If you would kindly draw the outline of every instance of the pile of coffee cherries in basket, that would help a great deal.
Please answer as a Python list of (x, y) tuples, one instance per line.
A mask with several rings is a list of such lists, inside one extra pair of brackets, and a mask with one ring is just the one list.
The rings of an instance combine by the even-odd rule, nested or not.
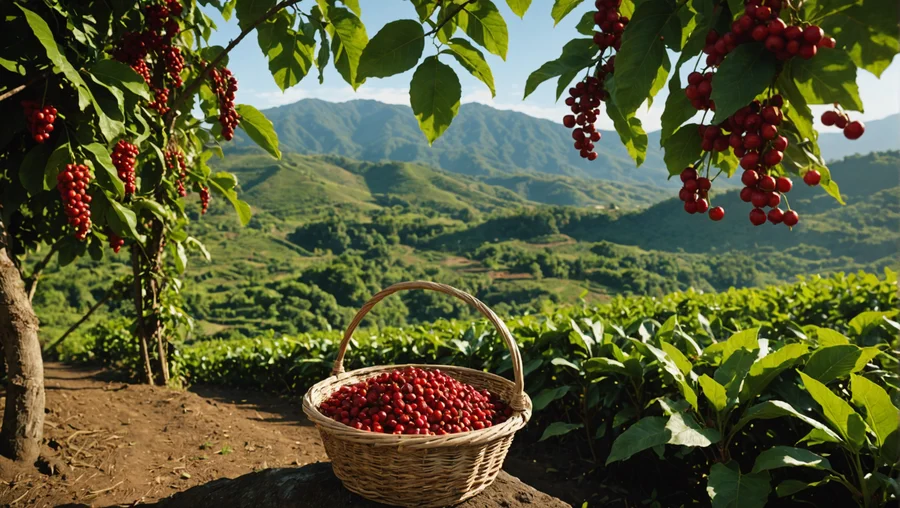
[(343, 386), (322, 403), (318, 408), (320, 412), (336, 421), (360, 430), (389, 434), (442, 435), (483, 429), (506, 421), (513, 412), (500, 398), (486, 390), (478, 390), (449, 376), (438, 369), (426, 369), (406, 367), (381, 374), (357, 383)]

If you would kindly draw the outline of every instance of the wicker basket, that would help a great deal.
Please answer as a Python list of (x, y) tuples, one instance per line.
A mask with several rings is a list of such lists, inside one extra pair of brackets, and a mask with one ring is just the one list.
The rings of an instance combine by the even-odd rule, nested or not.
[[(377, 294), (361, 308), (350, 324), (340, 345), (331, 376), (311, 387), (303, 399), (303, 410), (319, 430), (327, 453), (333, 464), (334, 472), (346, 488), (368, 499), (391, 505), (413, 507), (432, 507), (453, 505), (476, 495), (492, 483), (500, 471), (515, 432), (524, 426), (531, 416), (531, 400), (524, 391), (522, 361), (517, 345), (505, 324), (494, 312), (473, 296), (447, 285), (423, 281), (397, 283)], [(510, 352), (514, 374), (514, 382), (496, 375), (462, 367), (441, 366), (441, 370), (460, 381), (496, 394), (510, 406), (514, 413), (505, 422), (485, 429), (439, 436), (383, 434), (358, 430), (335, 421), (319, 412), (317, 407), (341, 386), (354, 383), (406, 365), (371, 367), (344, 373), (343, 359), (352, 334), (365, 315), (382, 299), (398, 291), (420, 289), (441, 292), (461, 299), (477, 309), (496, 327)], [(431, 368), (435, 366), (415, 364), (414, 367)]]

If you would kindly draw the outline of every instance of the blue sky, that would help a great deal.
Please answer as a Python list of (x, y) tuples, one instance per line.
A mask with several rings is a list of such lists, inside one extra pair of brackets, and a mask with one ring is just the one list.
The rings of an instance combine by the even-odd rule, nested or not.
[[(492, 99), (486, 86), (471, 76), (451, 58), (442, 56), (442, 61), (454, 67), (460, 77), (463, 90), (463, 103), (478, 102), (498, 108), (519, 111), (536, 117), (558, 120), (568, 111), (564, 103), (555, 101), (555, 80), (548, 81), (526, 99), (522, 100), (523, 88), (528, 75), (546, 61), (558, 57), (562, 46), (572, 38), (581, 36), (573, 28), (590, 2), (571, 14), (555, 27), (549, 13), (551, 4), (548, 0), (536, 0), (522, 20), (514, 15), (502, 0), (494, 0), (507, 22), (510, 36), (509, 49), (506, 61), (484, 52), (493, 71), (497, 96)], [(383, 79), (370, 79), (355, 93), (331, 67), (326, 73), (324, 84), (319, 85), (316, 73), (311, 74), (294, 87), (282, 93), (275, 84), (257, 44), (255, 34), (251, 34), (231, 52), (229, 67), (240, 81), (237, 102), (251, 104), (261, 109), (294, 102), (304, 98), (315, 98), (338, 102), (356, 99), (373, 99), (388, 103), (409, 105), (408, 88), (413, 71)], [(900, 111), (900, 64), (896, 58), (880, 80), (865, 71), (860, 72), (858, 82), (867, 112), (851, 116), (865, 120), (879, 119)], [(397, 19), (417, 19), (411, 3), (405, 0), (368, 0), (361, 2), (363, 20), (371, 39), (384, 24)], [(240, 32), (234, 17), (227, 23), (217, 13), (211, 13), (219, 28), (210, 43), (224, 46)], [(665, 87), (649, 110), (645, 107), (638, 113), (648, 131), (659, 129), (659, 117), (665, 102)], [(599, 122), (602, 129), (612, 129), (611, 123), (604, 116)], [(426, 43), (425, 56), (438, 52), (433, 45)], [(305, 9), (313, 2), (301, 2), (300, 7)]]

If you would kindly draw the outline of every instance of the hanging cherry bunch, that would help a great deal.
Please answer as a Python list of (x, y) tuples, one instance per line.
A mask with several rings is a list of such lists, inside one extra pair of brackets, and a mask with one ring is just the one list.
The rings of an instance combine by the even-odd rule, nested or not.
[(821, 116), (821, 121), (824, 126), (835, 126), (843, 130), (844, 135), (847, 139), (854, 140), (858, 139), (865, 133), (865, 125), (860, 121), (850, 121), (849, 117), (844, 111), (833, 110), (824, 112)]
[(53, 122), (54, 124), (57, 115), (57, 111), (55, 107), (49, 105), (42, 107), (35, 101), (25, 100), (21, 102), (30, 133), (35, 142), (42, 143), (48, 139), (50, 134), (54, 129)]
[(116, 254), (120, 252), (121, 247), (123, 247), (126, 241), (110, 230), (107, 231), (108, 242), (110, 247)]
[(86, 165), (68, 164), (65, 170), (59, 173), (57, 177), (57, 188), (60, 194), (69, 223), (75, 230), (75, 238), (81, 241), (85, 240), (92, 227), (90, 205), (92, 198), (86, 191), (88, 186), (92, 179), (90, 170)]
[(210, 201), (210, 193), (208, 187), (202, 187), (199, 192), (200, 199), (201, 205), (201, 215), (207, 213)]
[(238, 88), (237, 80), (228, 68), (217, 69), (213, 68), (210, 72), (210, 76), (213, 82), (213, 90), (218, 99), (220, 112), (219, 119), (222, 129), (222, 134), (225, 139), (230, 141), (233, 137), (234, 131), (240, 120), (240, 116), (234, 108), (234, 104), (235, 94)]
[(594, 21), (600, 30), (594, 32), (593, 39), (595, 44), (602, 50), (612, 48), (616, 50), (620, 49), (622, 34), (630, 19), (622, 15), (619, 11), (621, 0), (595, 0), (595, 6), (596, 10), (593, 16)]
[(187, 191), (185, 185), (185, 180), (187, 176), (186, 166), (183, 153), (177, 148), (166, 149), (164, 154), (168, 169), (174, 173), (177, 171), (179, 176), (177, 183), (177, 190), (179, 195), (183, 197), (187, 196)]
[(124, 183), (125, 195), (132, 195), (136, 192), (135, 175), (135, 168), (136, 158), (139, 153), (138, 147), (124, 140), (120, 140), (115, 146), (111, 155), (112, 162), (116, 169), (119, 177)]

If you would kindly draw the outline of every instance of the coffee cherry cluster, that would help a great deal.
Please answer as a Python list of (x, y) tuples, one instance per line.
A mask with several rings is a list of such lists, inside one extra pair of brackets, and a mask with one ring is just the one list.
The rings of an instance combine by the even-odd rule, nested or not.
[(222, 129), (222, 134), (225, 139), (230, 141), (233, 137), (234, 131), (240, 120), (240, 115), (235, 111), (234, 106), (235, 94), (238, 88), (237, 80), (228, 68), (214, 69), (209, 72), (213, 82), (213, 90), (218, 98), (220, 114), (219, 119)]
[(738, 45), (753, 41), (760, 42), (780, 60), (787, 60), (794, 56), (809, 59), (815, 56), (821, 47), (835, 48), (836, 40), (826, 36), (820, 27), (814, 25), (804, 26), (787, 25), (779, 16), (783, 4), (783, 0), (747, 0), (745, 4), (745, 13), (731, 24), (731, 30), (720, 37), (718, 32), (712, 31), (707, 35), (706, 45), (703, 51), (707, 54), (706, 64), (711, 67), (720, 65), (726, 55), (735, 49)]
[(688, 77), (688, 85), (685, 89), (685, 94), (690, 101), (693, 107), (698, 110), (705, 110), (710, 109), (715, 111), (715, 103), (710, 98), (712, 90), (712, 82), (713, 72), (702, 73), (694, 71)]
[(110, 248), (117, 254), (125, 244), (125, 240), (120, 237), (112, 231), (107, 231), (108, 241)]
[(170, 109), (168, 106), (168, 100), (169, 90), (166, 88), (156, 88), (154, 91), (154, 100), (147, 106), (151, 109), (155, 109), (160, 115), (166, 114)]
[(180, 88), (183, 84), (181, 73), (184, 68), (184, 57), (182, 56), (180, 48), (171, 46), (165, 46), (163, 52), (167, 71), (169, 77), (175, 88)]
[(126, 196), (136, 193), (135, 174), (135, 168), (136, 158), (139, 153), (138, 147), (124, 140), (120, 140), (115, 146), (111, 155), (112, 162), (116, 169), (119, 177), (124, 183), (125, 193)]
[(865, 133), (865, 125), (860, 121), (851, 121), (848, 115), (841, 111), (834, 110), (824, 112), (821, 117), (821, 122), (826, 126), (835, 126), (843, 130), (844, 135), (847, 139), (854, 140), (858, 139)]
[(318, 407), (320, 412), (336, 421), (360, 430), (391, 434), (442, 435), (483, 429), (504, 422), (513, 412), (501, 399), (486, 390), (478, 390), (447, 375), (438, 369), (425, 369), (408, 367), (381, 374), (355, 384), (341, 387)]
[(49, 105), (42, 107), (35, 101), (26, 100), (21, 103), (30, 132), (35, 142), (42, 143), (48, 139), (50, 134), (54, 129), (54, 123), (57, 115), (57, 111), (55, 107)]
[(177, 189), (180, 196), (183, 197), (187, 196), (187, 191), (185, 186), (185, 182), (187, 175), (186, 166), (183, 153), (177, 149), (169, 149), (164, 153), (168, 169), (173, 172), (178, 171)]
[(91, 229), (92, 224), (91, 219), (90, 205), (92, 198), (86, 191), (92, 177), (89, 169), (86, 165), (68, 164), (65, 170), (59, 173), (57, 177), (58, 182), (57, 187), (59, 191), (69, 223), (75, 230), (75, 238), (81, 241), (85, 240)]
[(679, 193), (680, 200), (684, 202), (684, 208), (686, 212), (690, 214), (701, 213), (706, 213), (709, 208), (708, 193), (711, 187), (711, 181), (707, 178), (699, 176), (695, 168), (689, 167), (682, 171), (680, 175), (683, 185)]
[(209, 205), (210, 199), (210, 193), (208, 187), (202, 187), (199, 192), (200, 199), (201, 205), (201, 215), (207, 213)]
[(593, 39), (594, 43), (602, 50), (612, 48), (616, 50), (620, 49), (622, 34), (630, 19), (621, 15), (619, 11), (621, 0), (595, 0), (595, 6), (596, 10), (593, 16), (594, 22), (600, 29), (594, 32)]
[(599, 105), (607, 96), (607, 92), (603, 89), (600, 79), (596, 77), (589, 77), (584, 81), (577, 83), (575, 87), (569, 89), (569, 96), (566, 100), (566, 104), (569, 105), (573, 114), (565, 115), (562, 124), (568, 128), (573, 128), (572, 134), (575, 149), (579, 151), (581, 157), (592, 161), (596, 159), (598, 155), (594, 150), (594, 143), (600, 140), (601, 134), (596, 128), (595, 123), (600, 113)]

